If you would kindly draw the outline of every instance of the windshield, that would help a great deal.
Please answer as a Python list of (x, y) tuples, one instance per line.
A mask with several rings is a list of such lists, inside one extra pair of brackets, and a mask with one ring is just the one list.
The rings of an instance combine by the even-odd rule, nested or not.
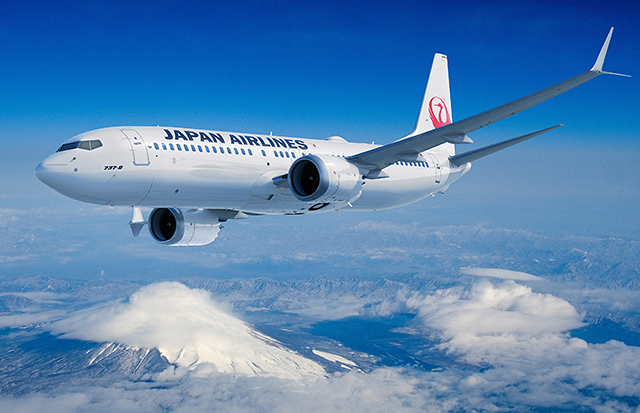
[(76, 141), (63, 144), (56, 152), (60, 152), (78, 148), (86, 150), (93, 150), (103, 146), (100, 140), (88, 140), (84, 141)]

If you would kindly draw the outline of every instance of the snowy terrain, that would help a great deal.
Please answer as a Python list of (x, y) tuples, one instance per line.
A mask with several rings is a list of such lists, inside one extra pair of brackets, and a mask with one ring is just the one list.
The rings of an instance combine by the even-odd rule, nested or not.
[[(640, 300), (637, 241), (601, 238), (552, 238), (524, 232), (460, 227), (431, 232), (418, 243), (396, 240), (409, 255), (422, 255), (433, 267), (424, 271), (388, 273), (386, 277), (324, 276), (291, 279), (216, 277), (180, 275), (170, 282), (118, 279), (67, 279), (44, 276), (3, 277), (0, 281), (0, 410), (164, 410), (192, 409), (261, 411), (338, 410), (363, 411), (532, 410), (635, 411), (640, 405)], [(492, 253), (495, 244), (501, 244), (501, 255)]]

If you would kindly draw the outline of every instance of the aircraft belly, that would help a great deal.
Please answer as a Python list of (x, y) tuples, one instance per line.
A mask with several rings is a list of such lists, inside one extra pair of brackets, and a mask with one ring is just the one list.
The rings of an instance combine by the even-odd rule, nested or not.
[(208, 165), (204, 167), (195, 167), (187, 169), (166, 171), (168, 170), (159, 171), (154, 178), (153, 187), (141, 205), (160, 207), (165, 206), (169, 207), (173, 206), (185, 208), (205, 208), (238, 209), (247, 202), (252, 184), (255, 179), (255, 172), (240, 169), (234, 170), (212, 167)]
[(400, 179), (388, 178), (365, 181), (361, 197), (352, 204), (354, 210), (377, 210), (388, 209), (398, 207), (412, 203), (424, 198), (442, 187), (435, 183), (433, 176), (423, 176)]

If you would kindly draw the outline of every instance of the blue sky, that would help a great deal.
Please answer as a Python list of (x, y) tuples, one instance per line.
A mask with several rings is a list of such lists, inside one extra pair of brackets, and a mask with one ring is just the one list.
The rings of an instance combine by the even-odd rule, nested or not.
[[(454, 113), (460, 119), (579, 73), (591, 67), (610, 25), (617, 28), (605, 69), (633, 73), (638, 57), (636, 18), (640, 15), (632, 6), (617, 5), (615, 10), (598, 2), (533, 2), (486, 4), (476, 2), (398, 2), (392, 6), (373, 2), (324, 3), (318, 7), (284, 2), (189, 3), (153, 2), (64, 3), (18, 2), (4, 6), (0, 24), (3, 55), (0, 71), (5, 97), (0, 108), (3, 127), (26, 132), (48, 131), (37, 139), (56, 147), (60, 139), (97, 127), (127, 124), (165, 124), (231, 130), (262, 131), (319, 138), (338, 133), (352, 140), (391, 141), (411, 131), (434, 52), (449, 54)], [(638, 104), (632, 101), (637, 81), (614, 78), (600, 79), (513, 122), (527, 132), (530, 124), (542, 127), (562, 121), (568, 125), (566, 135), (606, 132), (615, 124), (624, 139), (634, 133), (632, 119)]]
[[(496, 228), (516, 228), (562, 234), (637, 237), (640, 232), (640, 173), (637, 167), (640, 151), (636, 121), (639, 111), (639, 14), (633, 2), (617, 4), (615, 8), (600, 2), (394, 2), (352, 2), (309, 5), (298, 2), (191, 2), (126, 2), (5, 2), (0, 20), (0, 91), (0, 142), (4, 143), (0, 203), (12, 227), (47, 238), (53, 243), (91, 245), (97, 233), (126, 245), (135, 245), (128, 232), (129, 211), (98, 209), (66, 199), (37, 181), (32, 173), (35, 165), (71, 136), (95, 128), (120, 125), (165, 125), (319, 138), (340, 134), (349, 141), (387, 143), (408, 134), (413, 128), (434, 52), (449, 55), (454, 120), (466, 117), (556, 83), (591, 68), (610, 26), (616, 27), (604, 70), (632, 74), (631, 79), (605, 75), (550, 101), (470, 135), (479, 147), (563, 122), (565, 127), (475, 163), (470, 173), (450, 188), (446, 195), (387, 213), (305, 217), (293, 223), (287, 218), (264, 217), (228, 224), (226, 231), (251, 231), (278, 245), (271, 232), (274, 224), (312, 233), (324, 225), (349, 225), (362, 220), (385, 220), (433, 225), (472, 225), (480, 223)], [(146, 234), (137, 242), (152, 250), (159, 249)]]

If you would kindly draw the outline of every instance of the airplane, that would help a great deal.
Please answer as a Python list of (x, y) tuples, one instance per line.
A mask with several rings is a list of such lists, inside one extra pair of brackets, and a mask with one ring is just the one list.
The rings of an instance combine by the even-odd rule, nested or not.
[[(613, 32), (611, 28), (592, 68), (586, 72), (524, 97), (456, 122), (452, 118), (447, 55), (435, 54), (418, 118), (413, 131), (407, 136), (385, 145), (351, 143), (338, 136), (319, 140), (249, 133), (227, 132), (175, 127), (110, 127), (86, 132), (69, 139), (36, 167), (35, 174), (39, 180), (65, 196), (80, 201), (95, 204), (132, 207), (131, 229), (135, 238), (146, 224), (153, 239), (160, 244), (178, 246), (200, 246), (214, 242), (224, 221), (268, 214), (299, 215), (343, 210), (374, 211), (400, 207), (445, 191), (450, 185), (468, 172), (473, 161), (563, 126), (558, 125), (457, 155), (454, 146), (473, 143), (467, 134), (527, 109), (603, 74), (618, 74), (603, 71), (603, 65)], [(145, 221), (141, 207), (153, 208)]]

